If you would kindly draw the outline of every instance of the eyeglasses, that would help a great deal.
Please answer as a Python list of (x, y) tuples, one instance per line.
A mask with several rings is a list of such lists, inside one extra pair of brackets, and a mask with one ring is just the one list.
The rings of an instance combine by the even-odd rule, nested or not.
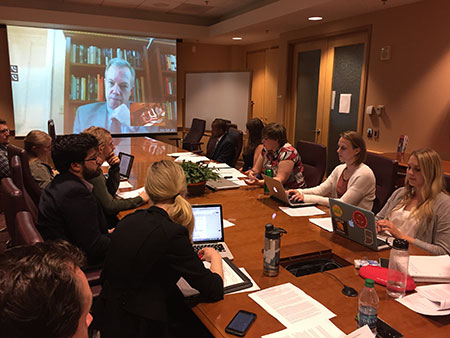
[(9, 133), (10, 131), (10, 129), (8, 128), (4, 129), (1, 129), (0, 132), (1, 134), (5, 133)]
[(97, 161), (98, 156), (96, 153), (94, 156), (88, 159), (83, 160), (86, 162), (91, 161)]

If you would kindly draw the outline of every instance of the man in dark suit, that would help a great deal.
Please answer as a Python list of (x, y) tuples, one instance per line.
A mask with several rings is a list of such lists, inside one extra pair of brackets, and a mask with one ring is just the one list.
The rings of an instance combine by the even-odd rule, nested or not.
[(227, 130), (227, 125), (225, 120), (221, 119), (216, 119), (211, 123), (212, 131), (212, 137), (219, 137), (217, 142), (213, 153), (210, 159), (219, 162), (228, 164), (229, 166), (233, 166), (233, 161), (235, 154), (235, 146), (232, 140), (229, 136)]
[(92, 193), (92, 185), (87, 181), (97, 175), (101, 162), (97, 151), (98, 141), (94, 136), (86, 134), (75, 134), (58, 137), (55, 142), (52, 149), (52, 156), (55, 166), (59, 173), (46, 188), (41, 195), (37, 225), (38, 229), (45, 240), (63, 239), (77, 246), (86, 253), (89, 264), (97, 264), (103, 261), (110, 242), (107, 223), (102, 209)]

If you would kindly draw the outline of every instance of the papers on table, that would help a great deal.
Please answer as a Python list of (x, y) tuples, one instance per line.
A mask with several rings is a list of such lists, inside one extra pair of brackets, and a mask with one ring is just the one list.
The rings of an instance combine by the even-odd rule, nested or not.
[(245, 268), (242, 267), (238, 269), (249, 278), (253, 285), (251, 287), (244, 289), (243, 289), (229, 293), (229, 294), (233, 294), (245, 292), (251, 292), (260, 290), (260, 288), (253, 279), (250, 275), (245, 269)]
[(293, 208), (282, 206), (278, 207), (284, 212), (290, 216), (298, 217), (299, 216), (311, 216), (325, 214), (325, 212), (313, 206), (309, 207), (303, 207)]
[(413, 278), (415, 282), (450, 282), (450, 256), (446, 255), (442, 255), (440, 256), (410, 256), (409, 265), (409, 275)]
[(119, 192), (118, 191), (117, 196), (120, 196), (119, 197), (124, 199), (131, 198), (139, 196), (140, 193), (144, 191), (144, 187), (141, 188), (132, 191), (124, 192)]
[(190, 152), (180, 152), (176, 153), (171, 153), (166, 155), (173, 157), (188, 156), (194, 155), (194, 153)]
[(317, 320), (326, 320), (336, 316), (335, 314), (301, 290), (290, 283), (287, 283), (280, 285), (249, 294), (250, 299), (251, 298), (284, 325), (289, 328), (301, 322), (306, 319), (314, 318)]
[(317, 337), (338, 338), (345, 337), (345, 334), (339, 329), (329, 320), (322, 320), (318, 321), (314, 319), (306, 319), (301, 322), (301, 325), (293, 326), (295, 327), (285, 329), (274, 333), (262, 336), (262, 338), (288, 338), (311, 337)]
[(228, 164), (224, 163), (218, 163), (210, 162), (209, 164), (208, 162), (208, 167), (211, 168), (231, 168)]
[(130, 188), (134, 187), (127, 181), (121, 181), (119, 185), (119, 189)]
[(223, 227), (225, 228), (235, 226), (235, 224), (227, 220), (223, 219)]
[(246, 178), (247, 176), (242, 173), (238, 170), (234, 168), (218, 168), (218, 172), (220, 177), (228, 179), (235, 180), (241, 178)]
[(183, 161), (190, 162), (188, 161), (196, 163), (198, 162), (209, 161), (211, 160), (205, 156), (201, 156), (193, 154), (194, 155), (181, 156), (176, 158), (175, 161), (175, 162), (180, 163), (182, 163)]
[(327, 217), (323, 218), (309, 218), (309, 221), (314, 224), (329, 232), (333, 232), (333, 229), (331, 217)]
[(442, 316), (450, 314), (450, 284), (438, 284), (436, 285), (432, 285), (417, 287), (416, 290), (417, 292), (402, 298), (396, 299), (399, 302), (410, 309), (420, 314), (432, 316)]

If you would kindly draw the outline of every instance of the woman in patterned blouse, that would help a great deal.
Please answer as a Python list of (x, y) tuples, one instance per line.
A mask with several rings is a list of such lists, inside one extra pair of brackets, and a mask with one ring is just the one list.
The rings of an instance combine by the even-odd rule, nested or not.
[(292, 145), (287, 142), (286, 130), (284, 126), (276, 123), (272, 123), (263, 128), (262, 134), (263, 136), (262, 142), (264, 147), (261, 155), (251, 169), (245, 173), (249, 177), (245, 180), (247, 184), (252, 185), (263, 186), (265, 180), (258, 178), (268, 169), (273, 170), (273, 177), (281, 182), (286, 189), (292, 189), (301, 188), (305, 186), (304, 178), (302, 173), (303, 169), (302, 163), (299, 155), (297, 151)]

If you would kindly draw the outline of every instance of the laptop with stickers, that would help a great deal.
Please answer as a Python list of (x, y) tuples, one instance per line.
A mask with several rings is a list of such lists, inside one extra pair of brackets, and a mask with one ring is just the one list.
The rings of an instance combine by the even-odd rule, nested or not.
[(330, 198), (329, 200), (330, 206), (330, 213), (332, 221), (333, 232), (339, 235), (352, 240), (376, 251), (388, 249), (389, 245), (385, 241), (387, 236), (378, 235), (376, 231), (375, 218), (373, 212), (343, 202), (339, 200)]

